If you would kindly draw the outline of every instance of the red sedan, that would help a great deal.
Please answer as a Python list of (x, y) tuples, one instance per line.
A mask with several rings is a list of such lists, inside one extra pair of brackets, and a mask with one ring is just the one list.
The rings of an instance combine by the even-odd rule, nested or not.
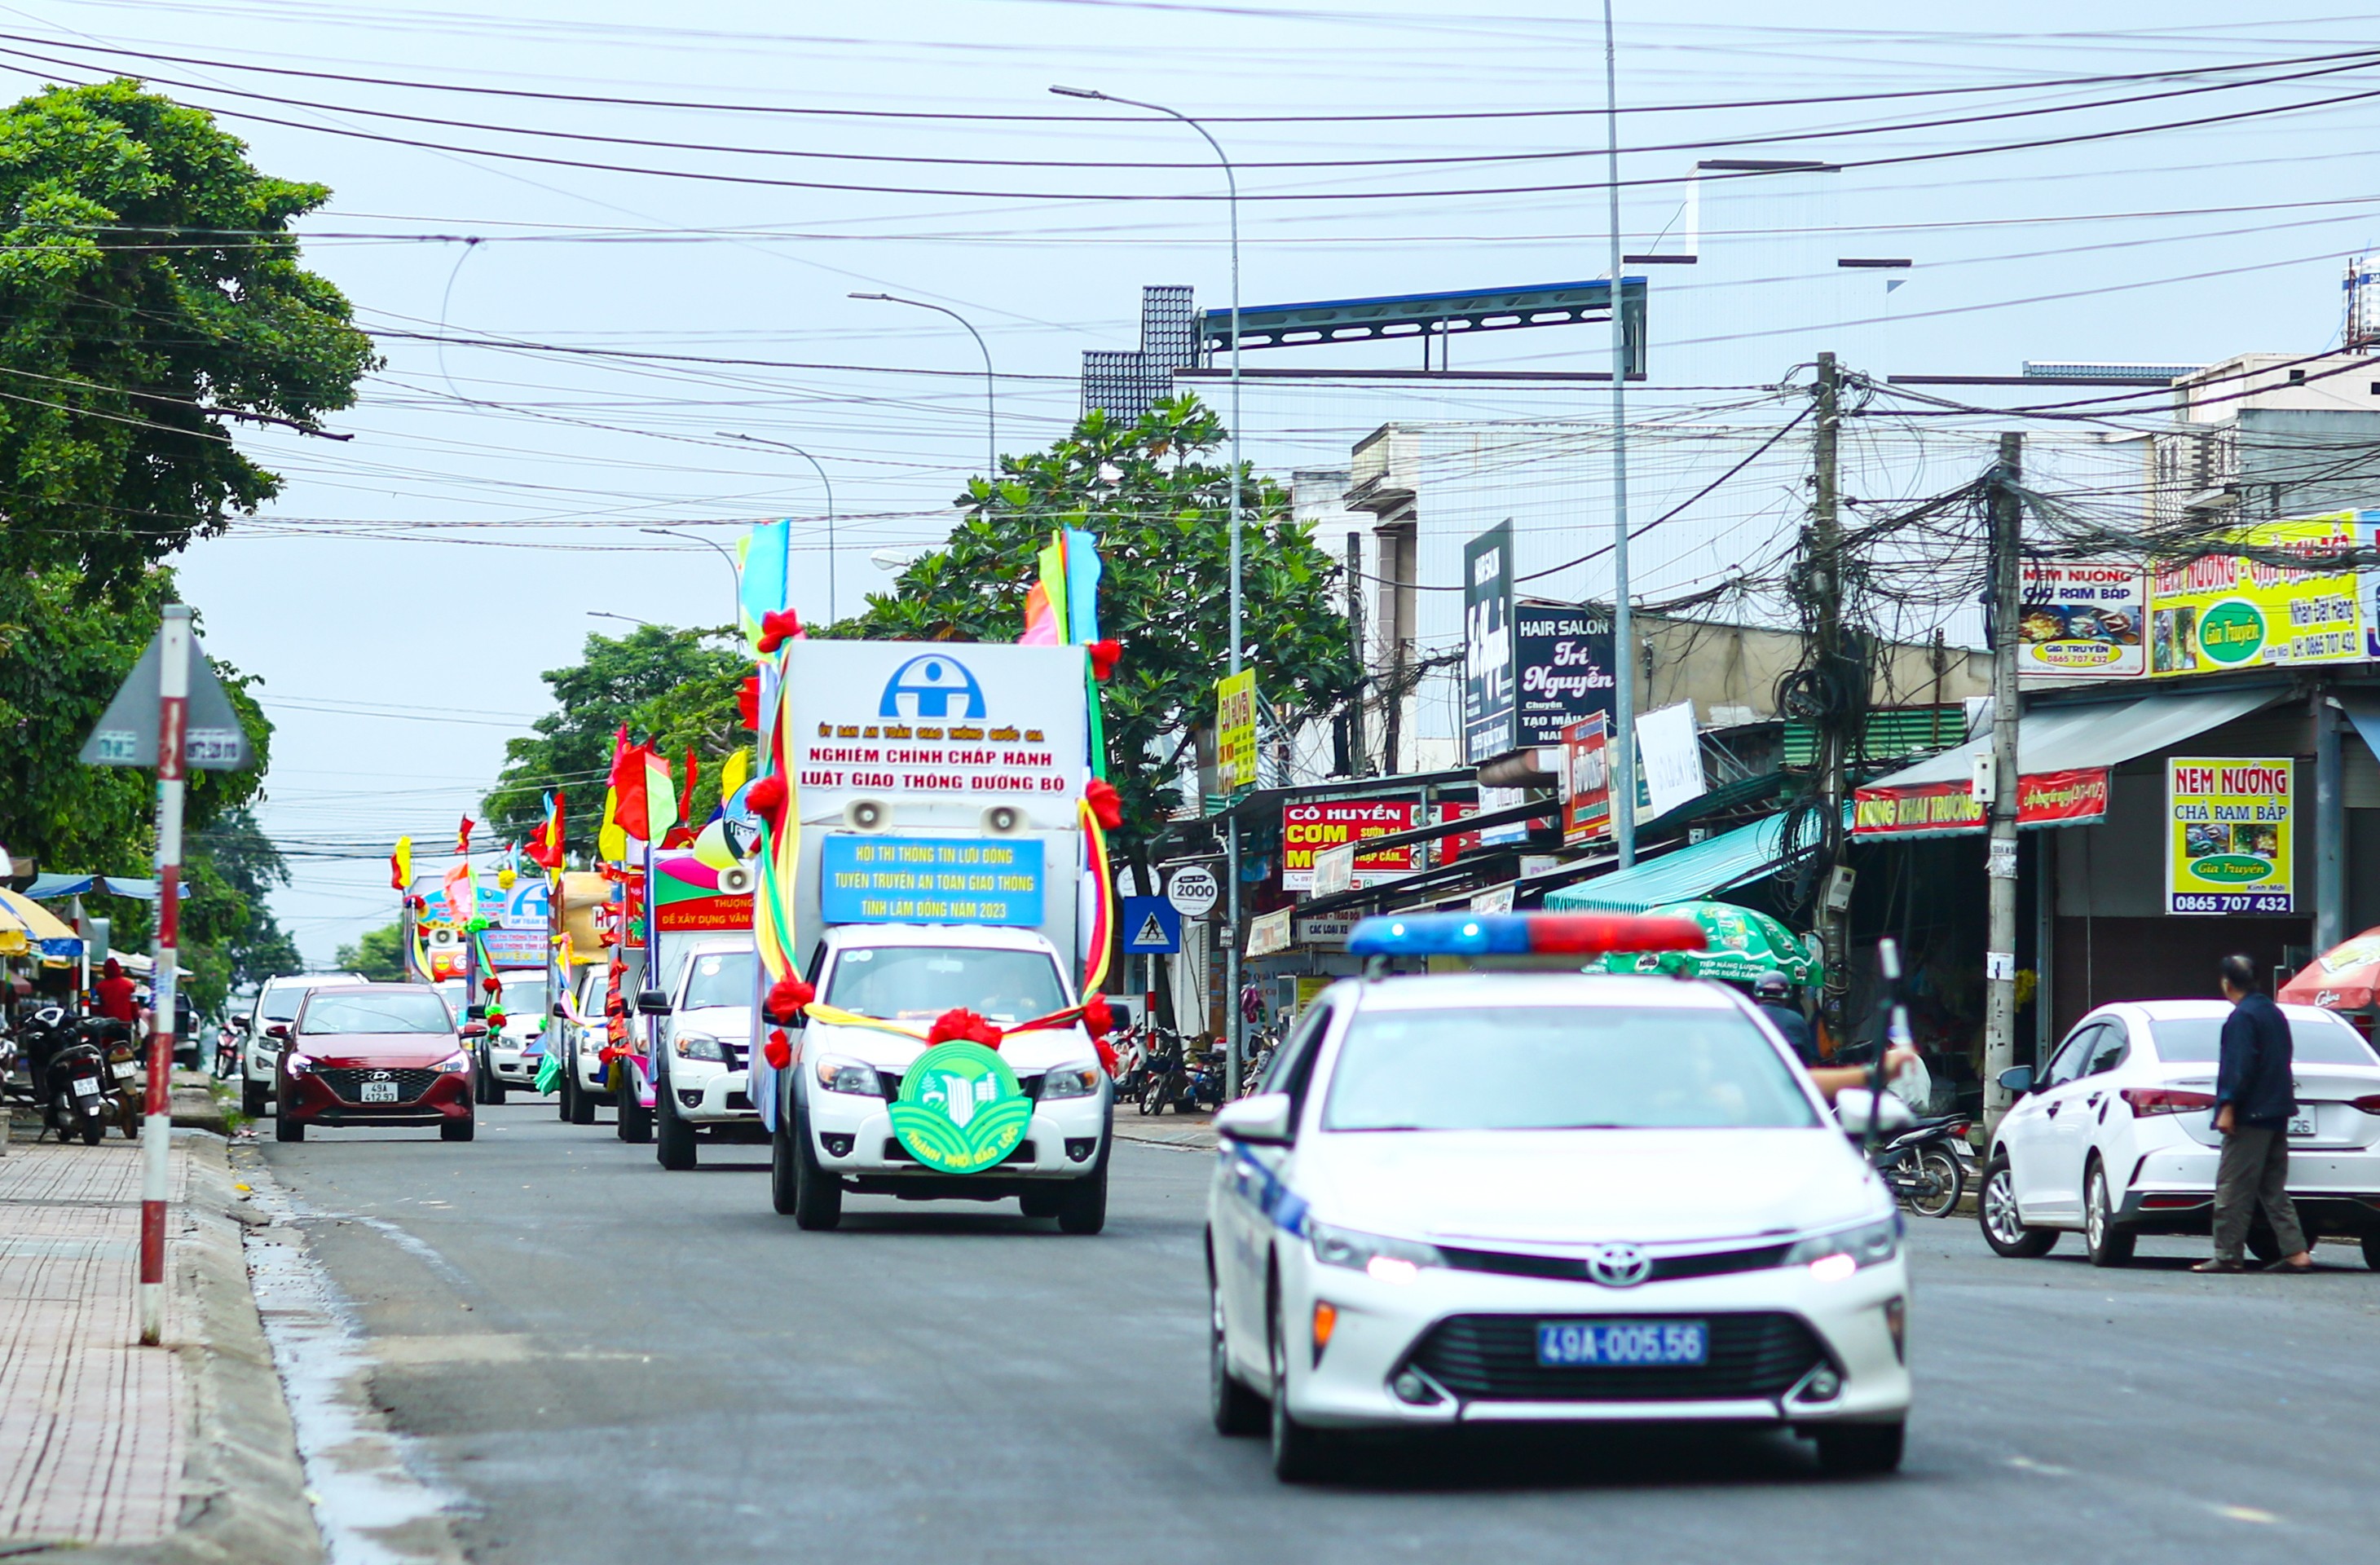
[(472, 1057), (442, 995), (425, 985), (381, 983), (325, 987), (310, 991), (292, 1021), (267, 1028), (284, 1042), (278, 1063), (276, 1135), (283, 1142), (303, 1141), (308, 1123), (333, 1125), (436, 1125), (446, 1141), (471, 1141), (475, 1133)]

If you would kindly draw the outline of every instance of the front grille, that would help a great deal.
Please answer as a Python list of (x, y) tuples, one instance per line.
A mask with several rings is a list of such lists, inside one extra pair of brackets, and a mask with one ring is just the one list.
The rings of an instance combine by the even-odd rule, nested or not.
[[(368, 1079), (388, 1078), (396, 1084), (398, 1104), (410, 1103), (423, 1096), (440, 1074), (434, 1069), (421, 1068), (382, 1070), (365, 1068), (317, 1067), (314, 1074), (335, 1097), (346, 1103), (361, 1105), (361, 1084)], [(365, 1107), (384, 1107), (393, 1105), (372, 1104)]]
[[(901, 1074), (879, 1069), (877, 1073), (880, 1094), (887, 1101), (898, 1101), (904, 1077)], [(1044, 1078), (1040, 1074), (1018, 1076), (1019, 1088), (1026, 1098), (1036, 1101), (1039, 1099)]]
[[(1536, 1363), (1536, 1328), (1540, 1321), (1562, 1316), (1471, 1315), (1450, 1317), (1434, 1327), (1413, 1353), (1410, 1362), (1462, 1400), (1507, 1401), (1672, 1401), (1779, 1398), (1826, 1355), (1806, 1325), (1791, 1315), (1772, 1312), (1703, 1315), (1690, 1317), (1708, 1322), (1708, 1362), (1697, 1366), (1545, 1366)], [(1613, 1318), (1659, 1318), (1613, 1313)]]
[[(1770, 1268), (1779, 1266), (1792, 1244), (1789, 1242), (1748, 1248), (1659, 1256), (1653, 1260), (1648, 1280), (1669, 1280)], [(1441, 1245), (1439, 1249), (1453, 1268), (1503, 1275), (1521, 1276), (1585, 1282), (1593, 1280), (1584, 1258), (1452, 1248)]]
[[(1032, 1163), (1038, 1159), (1034, 1141), (1027, 1139), (1022, 1141), (1000, 1163)], [(885, 1159), (915, 1163), (918, 1160), (894, 1137), (887, 1137), (883, 1144), (882, 1155)]]

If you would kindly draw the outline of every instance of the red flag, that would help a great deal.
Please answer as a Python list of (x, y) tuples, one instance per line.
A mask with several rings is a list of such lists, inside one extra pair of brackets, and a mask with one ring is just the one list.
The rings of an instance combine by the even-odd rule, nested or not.
[(682, 800), (678, 809), (678, 823), (671, 829), (662, 846), (672, 848), (691, 845), (695, 839), (696, 831), (693, 825), (696, 789), (698, 773), (698, 759), (693, 748), (689, 747), (686, 754)]
[(455, 851), (457, 855), (468, 855), (469, 847), (469, 836), (477, 823), (466, 814), (461, 818), (458, 829)]
[(531, 832), (526, 852), (532, 862), (549, 870), (560, 869), (564, 856), (565, 836), (564, 821), (565, 796), (561, 790), (548, 796), (546, 817)]
[(640, 841), (646, 838), (648, 817), (644, 747), (626, 744), (625, 725), (618, 737), (609, 781), (612, 793), (609, 824), (619, 827), (626, 835)]

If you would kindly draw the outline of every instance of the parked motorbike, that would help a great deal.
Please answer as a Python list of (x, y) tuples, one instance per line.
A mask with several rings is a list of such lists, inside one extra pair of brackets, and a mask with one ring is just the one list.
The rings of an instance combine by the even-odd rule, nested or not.
[(1223, 1100), (1228, 1062), (1222, 1049), (1211, 1049), (1188, 1061), (1185, 1072), (1182, 1098), (1176, 1109), (1185, 1111), (1196, 1111), (1202, 1108), (1211, 1110), (1220, 1109)]
[(131, 1027), (124, 1022), (103, 1018), (86, 1018), (77, 1025), (77, 1035), (101, 1051), (106, 1062), (107, 1075), (103, 1097), (115, 1122), (128, 1139), (138, 1139), (145, 1105), (140, 1078), (140, 1049)]
[(79, 1134), (87, 1145), (97, 1146), (103, 1136), (110, 1106), (108, 1062), (104, 1052), (61, 1007), (45, 1007), (30, 1019), (29, 1041), (40, 1049), (31, 1071), (42, 1098), (43, 1128), (62, 1142)]
[(1896, 1197), (1918, 1215), (1939, 1218), (1953, 1212), (1965, 1188), (1968, 1175), (1962, 1157), (1969, 1122), (1964, 1117), (1953, 1115), (1924, 1120), (1872, 1152), (1874, 1167)]
[(1148, 1055), (1142, 1067), (1137, 1098), (1138, 1111), (1145, 1116), (1160, 1115), (1170, 1103), (1180, 1109), (1179, 1099), (1186, 1084), (1182, 1041), (1175, 1036), (1154, 1030), (1148, 1045)]

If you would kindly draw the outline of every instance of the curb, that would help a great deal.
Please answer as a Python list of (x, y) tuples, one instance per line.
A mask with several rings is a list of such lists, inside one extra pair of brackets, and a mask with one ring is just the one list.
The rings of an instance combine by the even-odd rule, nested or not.
[(215, 1134), (189, 1134), (179, 1137), (189, 1158), (187, 1228), (174, 1246), (176, 1285), (184, 1300), (184, 1340), (176, 1342), (192, 1401), (176, 1531), (153, 1545), (72, 1547), (36, 1551), (21, 1558), (92, 1565), (320, 1565), (325, 1559), (296, 1449), (294, 1429), (252, 1294), (240, 1236), (248, 1218), (228, 1171), (227, 1143)]

